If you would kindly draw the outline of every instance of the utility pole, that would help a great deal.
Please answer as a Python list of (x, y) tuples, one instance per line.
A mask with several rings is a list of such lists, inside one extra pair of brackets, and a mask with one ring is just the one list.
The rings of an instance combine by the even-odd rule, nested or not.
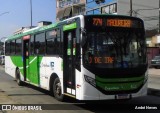
[(30, 24), (30, 28), (32, 28), (32, 0), (30, 0), (30, 19), (31, 23)]
[(132, 11), (133, 13), (132, 6), (132, 0), (130, 0), (130, 16), (132, 16)]
[(159, 27), (158, 32), (160, 35), (160, 0), (159, 1)]

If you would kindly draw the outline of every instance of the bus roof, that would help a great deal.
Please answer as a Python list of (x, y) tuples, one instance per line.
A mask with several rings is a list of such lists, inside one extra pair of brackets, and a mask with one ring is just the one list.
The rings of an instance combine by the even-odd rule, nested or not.
[(125, 15), (120, 15), (106, 14), (97, 14), (95, 15), (78, 15), (64, 20), (56, 23), (55, 24), (51, 24), (46, 26), (33, 28), (23, 32), (21, 34), (13, 35), (9, 37), (4, 41), (6, 41), (14, 39), (22, 38), (20, 37), (24, 36), (36, 33), (36, 32), (40, 32), (44, 31), (48, 29), (54, 28), (58, 26), (58, 24), (69, 20), (72, 19), (83, 16), (105, 16), (112, 17), (110, 16), (115, 17), (121, 16), (122, 17), (133, 18), (138, 19), (142, 21), (144, 21), (142, 19), (135, 17), (133, 17)]
[(76, 16), (66, 19), (62, 21), (60, 21), (54, 24), (52, 24), (45, 26), (33, 28), (23, 32), (20, 34), (10, 36), (4, 41), (8, 41), (14, 39), (18, 39), (22, 37), (23, 36), (24, 36), (36, 33), (37, 32), (45, 31), (45, 30), (57, 27), (59, 23), (65, 22), (65, 21), (79, 17), (83, 16), (81, 15), (77, 15), (79, 16)]
[(17, 39), (23, 36), (29, 35), (30, 34), (34, 34), (35, 32), (39, 32), (44, 31), (48, 29), (56, 27), (58, 24), (59, 23), (54, 23), (56, 24), (53, 24), (41, 27), (37, 27), (32, 29), (30, 29), (21, 33), (22, 34), (13, 35), (7, 38), (6, 41), (14, 39)]

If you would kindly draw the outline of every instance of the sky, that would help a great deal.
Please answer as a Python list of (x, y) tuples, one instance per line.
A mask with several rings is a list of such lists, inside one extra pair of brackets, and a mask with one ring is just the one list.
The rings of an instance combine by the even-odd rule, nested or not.
[[(16, 30), (22, 27), (29, 26), (31, 25), (30, 7), (30, 0), (0, 0), (1, 1), (0, 6), (0, 38), (5, 37), (11, 36)], [(32, 20), (33, 26), (37, 26), (39, 21), (49, 21), (53, 23), (55, 23), (56, 19), (56, 0), (32, 0), (32, 9), (33, 15)]]

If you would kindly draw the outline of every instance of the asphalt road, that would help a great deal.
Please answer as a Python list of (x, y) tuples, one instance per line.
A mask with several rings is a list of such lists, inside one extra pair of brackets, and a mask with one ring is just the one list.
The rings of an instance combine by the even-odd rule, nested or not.
[[(18, 86), (15, 80), (4, 72), (4, 68), (0, 65), (0, 104), (18, 104), (22, 105), (27, 104), (38, 104), (43, 105), (48, 104), (49, 109), (51, 108), (56, 110), (33, 111), (0, 111), (0, 113), (51, 113), (83, 113), (118, 113), (129, 113), (127, 112), (134, 113), (140, 113), (143, 111), (141, 110), (134, 110), (135, 107), (140, 107), (144, 105), (156, 107), (160, 106), (160, 91), (158, 85), (160, 86), (160, 76), (156, 75), (149, 76), (149, 84), (153, 84), (148, 88), (148, 95), (144, 97), (141, 97), (126, 101), (92, 101), (85, 103), (87, 102), (72, 100), (74, 99), (67, 98), (66, 102), (60, 102), (54, 99), (49, 93), (49, 92), (38, 88), (27, 84), (24, 86)], [(160, 111), (158, 110), (147, 110), (149, 109), (145, 110), (145, 113), (160, 113)], [(155, 84), (157, 84), (155, 89), (154, 86)], [(126, 107), (126, 110), (122, 109)]]

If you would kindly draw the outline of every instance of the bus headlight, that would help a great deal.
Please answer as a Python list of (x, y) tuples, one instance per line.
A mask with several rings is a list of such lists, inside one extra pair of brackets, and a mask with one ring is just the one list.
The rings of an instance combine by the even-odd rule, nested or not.
[(85, 81), (92, 85), (92, 86), (96, 87), (96, 84), (95, 79), (92, 78), (86, 75), (84, 75)]

